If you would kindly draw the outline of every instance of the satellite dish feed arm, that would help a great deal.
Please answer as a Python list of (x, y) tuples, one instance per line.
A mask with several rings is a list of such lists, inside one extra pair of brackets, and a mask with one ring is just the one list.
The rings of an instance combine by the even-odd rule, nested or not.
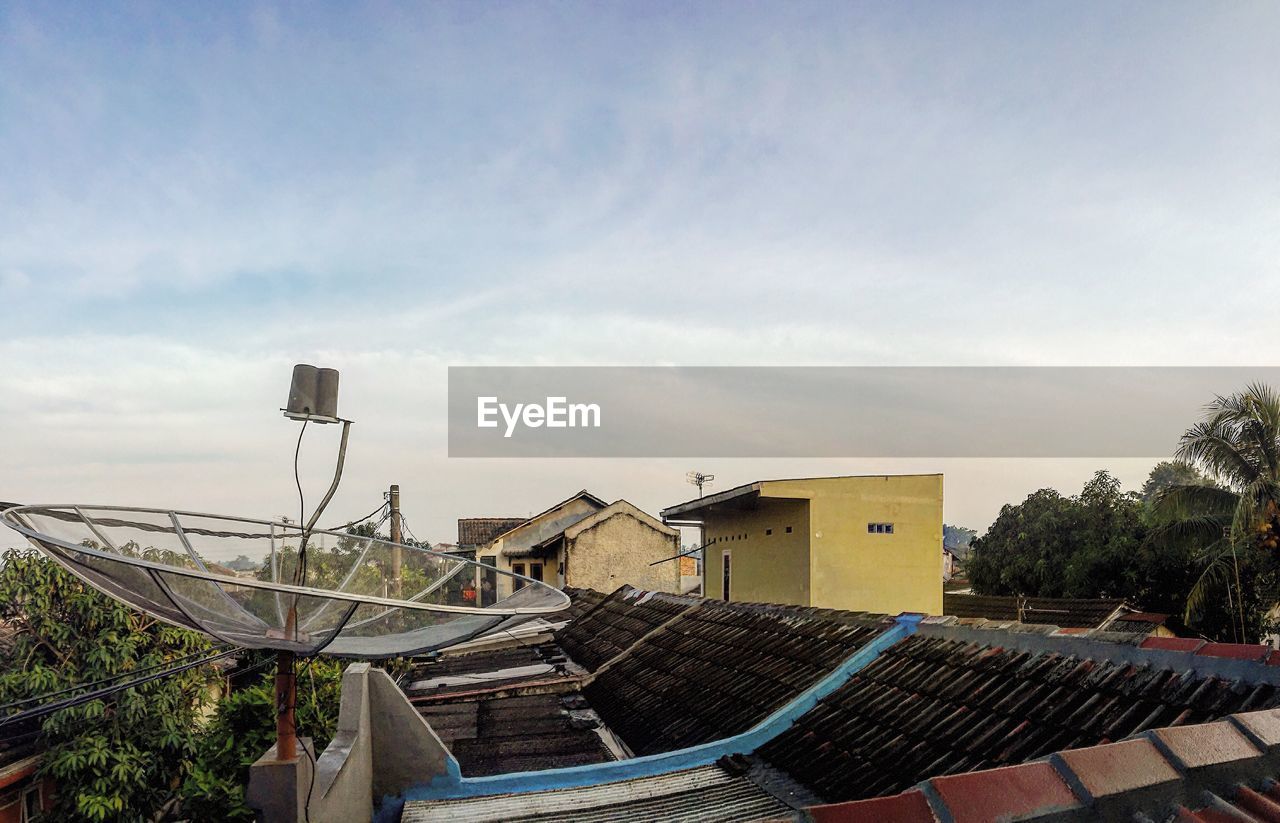
[(350, 426), (352, 421), (342, 420), (343, 425), (335, 473), (332, 483), (326, 494), (320, 502), (303, 530), (304, 536), (310, 534), (339, 486), (344, 466)]

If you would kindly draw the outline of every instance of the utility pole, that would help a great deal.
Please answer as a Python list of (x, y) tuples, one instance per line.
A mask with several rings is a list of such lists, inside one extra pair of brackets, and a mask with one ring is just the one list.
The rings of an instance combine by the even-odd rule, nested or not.
[(398, 484), (391, 484), (389, 494), (390, 516), (390, 535), (391, 541), (394, 545), (391, 556), (391, 577), (392, 597), (399, 599), (402, 594), (401, 570), (402, 566), (402, 550), (400, 546), (402, 539), (402, 530), (400, 508), (400, 492)]

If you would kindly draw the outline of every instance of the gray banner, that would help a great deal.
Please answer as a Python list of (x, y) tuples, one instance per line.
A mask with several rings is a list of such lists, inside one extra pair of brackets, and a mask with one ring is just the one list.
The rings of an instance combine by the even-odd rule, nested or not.
[(1157, 457), (1171, 455), (1184, 431), (1201, 417), (1205, 404), (1257, 381), (1280, 387), (1279, 367), (453, 367), (449, 368), (449, 453), (451, 457)]

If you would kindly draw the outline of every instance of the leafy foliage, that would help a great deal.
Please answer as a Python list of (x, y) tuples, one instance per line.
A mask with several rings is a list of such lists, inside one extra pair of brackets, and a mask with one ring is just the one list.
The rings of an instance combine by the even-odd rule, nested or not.
[(1177, 456), (1212, 481), (1172, 483), (1154, 498), (1155, 527), (1149, 542), (1171, 556), (1192, 552), (1199, 572), (1189, 591), (1184, 610), (1187, 619), (1214, 632), (1217, 636), (1252, 642), (1273, 628), (1270, 615), (1280, 592), (1280, 475), (1280, 396), (1270, 387), (1256, 384), (1237, 394), (1217, 398), (1207, 407), (1205, 418), (1191, 427), (1180, 440)]
[(1150, 609), (1169, 608), (1178, 602), (1193, 576), (1189, 558), (1176, 563), (1143, 548), (1147, 528), (1145, 507), (1137, 494), (1123, 492), (1117, 479), (1105, 471), (1098, 471), (1077, 496), (1065, 497), (1053, 489), (1041, 489), (1016, 505), (1006, 505), (985, 535), (974, 541), (968, 564), (969, 579), (978, 593), (1054, 597), (1126, 597)]
[[(48, 715), (42, 725), (43, 755), (41, 771), (57, 783), (57, 802), (49, 818), (54, 821), (148, 820), (171, 799), (191, 754), (191, 732), (213, 671), (203, 666)], [(147, 669), (211, 650), (204, 636), (158, 622), (102, 595), (47, 559), (29, 550), (6, 551), (0, 570), (0, 617), (15, 631), (12, 640), (0, 653), (0, 703), (32, 697), (131, 671)]]
[(1158, 463), (1151, 471), (1140, 492), (1142, 500), (1149, 505), (1154, 505), (1158, 497), (1167, 489), (1179, 486), (1204, 486), (1215, 485), (1213, 481), (1202, 473), (1194, 466), (1180, 460), (1171, 460)]
[[(275, 742), (274, 674), (273, 670), (251, 686), (237, 690), (220, 702), (212, 720), (199, 734), (195, 746), (195, 762), (182, 787), (183, 814), (196, 821), (253, 820), (253, 815), (243, 801), (250, 766)], [(313, 739), (306, 752), (316, 757), (328, 744), (336, 730), (343, 665), (341, 661), (317, 657), (302, 664), (299, 671), (296, 716), (299, 735)]]
[(1222, 641), (1255, 642), (1274, 629), (1276, 607), (1280, 599), (1280, 395), (1267, 386), (1255, 385), (1228, 397), (1220, 397), (1207, 407), (1205, 418), (1188, 429), (1180, 441), (1175, 460), (1156, 464), (1139, 494), (1123, 493), (1115, 479), (1099, 471), (1076, 497), (1065, 497), (1051, 489), (1041, 489), (1018, 505), (1006, 505), (987, 533), (976, 541), (968, 565), (970, 579), (978, 593), (1081, 597), (1122, 596), (1145, 608), (1173, 614), (1198, 633)]

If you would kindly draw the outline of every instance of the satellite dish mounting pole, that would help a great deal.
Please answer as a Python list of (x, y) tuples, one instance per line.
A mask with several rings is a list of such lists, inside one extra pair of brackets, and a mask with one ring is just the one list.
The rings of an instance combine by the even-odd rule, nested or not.
[[(319, 369), (303, 363), (294, 367), (285, 416), (292, 419), (322, 424), (342, 422), (342, 429), (335, 473), (330, 487), (301, 530), (299, 541), (298, 559), (294, 575), (294, 586), (306, 586), (306, 554), (309, 537), (320, 517), (336, 492), (343, 472), (351, 422), (337, 416), (338, 372), (332, 369)], [(291, 761), (297, 758), (296, 697), (295, 653), (282, 649), (277, 654), (277, 670), (275, 680), (275, 695), (277, 743), (277, 761)], [(291, 600), (284, 628), (285, 638), (300, 641), (297, 610), (298, 594)]]
[(276, 730), (277, 734), (276, 753), (278, 761), (291, 761), (297, 757), (296, 720), (295, 716), (296, 696), (296, 676), (294, 668), (295, 655), (289, 651), (280, 651), (277, 655), (277, 671), (275, 679)]

